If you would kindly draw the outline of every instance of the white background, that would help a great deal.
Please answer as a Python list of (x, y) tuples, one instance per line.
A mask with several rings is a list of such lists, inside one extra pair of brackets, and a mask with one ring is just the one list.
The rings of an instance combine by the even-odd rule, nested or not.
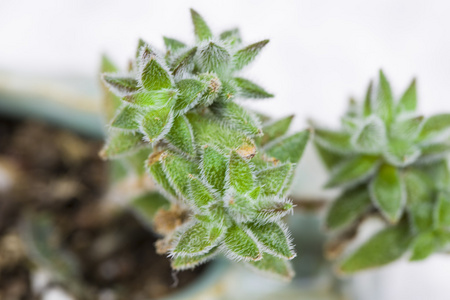
[(349, 96), (362, 97), (369, 80), (377, 76), (379, 68), (383, 68), (391, 82), (396, 95), (400, 95), (413, 76), (417, 76), (421, 110), (427, 113), (450, 110), (450, 17), (450, 1), (331, 1), (310, 0), (304, 1), (236, 0), (218, 1), (162, 1), (62, 1), (56, 0), (34, 1), (11, 1), (1, 0), (0, 5), (0, 71), (9, 71), (51, 75), (70, 74), (85, 75), (94, 78), (98, 69), (100, 53), (107, 52), (119, 65), (126, 66), (127, 59), (133, 55), (139, 36), (157, 47), (163, 47), (161, 34), (193, 42), (192, 27), (188, 8), (192, 7), (201, 13), (215, 33), (236, 26), (240, 27), (245, 41), (252, 42), (268, 37), (272, 40), (253, 67), (245, 71), (246, 75), (276, 94), (276, 99), (260, 101), (256, 104), (258, 108), (277, 116), (295, 113), (297, 117), (295, 125), (298, 129), (306, 125), (305, 119), (311, 117), (330, 124), (337, 124), (337, 118), (345, 108)]

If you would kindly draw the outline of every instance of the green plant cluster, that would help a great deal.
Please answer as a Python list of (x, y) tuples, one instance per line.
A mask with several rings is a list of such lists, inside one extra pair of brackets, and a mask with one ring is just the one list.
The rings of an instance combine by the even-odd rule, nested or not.
[(450, 150), (450, 114), (442, 113), (425, 118), (417, 113), (416, 85), (414, 80), (397, 102), (395, 100), (389, 83), (381, 70), (376, 89), (371, 83), (361, 104), (351, 99), (348, 111), (341, 119), (341, 130), (330, 130), (316, 125), (314, 142), (325, 165), (331, 172), (326, 188), (342, 188), (343, 192), (333, 203), (326, 218), (326, 226), (332, 230), (348, 232), (356, 229), (360, 220), (371, 214), (377, 214), (386, 221), (387, 227), (372, 237), (357, 250), (339, 262), (340, 271), (348, 273), (389, 263), (411, 250), (411, 260), (424, 259), (433, 252), (445, 249), (450, 241), (450, 175), (448, 157)]
[[(104, 83), (114, 93), (108, 98), (112, 112), (107, 142), (101, 153), (104, 158), (136, 160), (136, 154), (143, 149), (152, 153), (144, 159), (139, 154), (137, 158), (160, 188), (161, 192), (171, 203), (189, 210), (189, 219), (165, 237), (170, 241), (169, 254), (174, 269), (192, 268), (222, 253), (231, 259), (244, 262), (253, 268), (285, 278), (292, 278), (292, 270), (288, 261), (295, 256), (288, 230), (282, 220), (283, 216), (292, 212), (293, 205), (286, 197), (293, 175), (295, 164), (299, 161), (309, 137), (308, 129), (288, 136), (287, 132), (293, 117), (273, 121), (246, 109), (234, 100), (270, 98), (274, 96), (254, 82), (239, 76), (239, 72), (254, 60), (269, 40), (265, 40), (243, 47), (238, 29), (226, 31), (216, 37), (199, 14), (191, 9), (196, 41), (192, 46), (171, 38), (164, 38), (166, 51), (160, 51), (141, 40), (128, 73), (121, 73), (112, 68), (102, 76)], [(141, 198), (138, 209), (146, 207)]]

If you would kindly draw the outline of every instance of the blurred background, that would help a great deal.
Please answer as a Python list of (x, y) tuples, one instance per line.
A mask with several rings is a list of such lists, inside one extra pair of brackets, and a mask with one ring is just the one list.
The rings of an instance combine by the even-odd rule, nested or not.
[[(276, 95), (274, 99), (246, 103), (251, 107), (275, 117), (295, 114), (294, 130), (307, 126), (307, 119), (312, 118), (331, 126), (336, 125), (351, 96), (361, 99), (370, 80), (378, 76), (378, 70), (382, 68), (390, 81), (395, 95), (400, 96), (414, 76), (418, 79), (419, 110), (427, 114), (450, 110), (450, 34), (450, 1), (391, 1), (387, 0), (371, 1), (305, 1), (234, 0), (220, 1), (192, 0), (130, 1), (60, 1), (54, 0), (18, 1), (0, 1), (0, 115), (44, 120), (70, 128), (95, 138), (101, 137), (103, 126), (99, 115), (101, 94), (99, 75), (101, 54), (106, 54), (122, 68), (126, 68), (128, 61), (134, 54), (139, 37), (159, 48), (163, 48), (162, 35), (190, 42), (194, 40), (189, 11), (193, 7), (205, 18), (214, 33), (239, 26), (245, 43), (250, 43), (269, 38), (270, 42), (256, 63), (244, 71), (245, 76), (260, 84)], [(402, 261), (384, 269), (359, 275), (351, 284), (327, 278), (320, 282), (330, 290), (342, 285), (359, 299), (424, 299), (432, 289), (436, 292), (436, 299), (450, 292), (445, 290), (444, 277), (450, 273), (449, 259), (435, 256), (426, 263), (407, 264)], [(309, 148), (299, 170), (293, 194), (310, 199), (325, 199), (334, 193), (324, 193), (320, 188), (325, 179), (325, 172)], [(13, 129), (17, 133), (22, 127), (9, 120), (4, 122), (0, 131), (0, 154), (15, 153), (14, 148), (10, 149)], [(281, 286), (240, 274), (242, 269), (230, 271), (237, 278), (249, 281), (249, 293), (253, 293), (266, 282), (266, 289), (279, 290)], [(89, 165), (98, 147), (96, 140), (93, 145), (76, 153), (66, 154), (81, 159), (80, 165)], [(7, 185), (12, 176), (4, 168), (0, 170), (0, 188)], [(24, 148), (44, 153), (50, 151), (44, 147), (34, 149), (33, 142), (22, 144)], [(34, 152), (21, 155), (27, 166), (33, 165), (28, 159)], [(6, 216), (5, 198), (0, 195), (0, 208)], [(236, 286), (236, 282), (227, 277), (226, 290)], [(26, 124), (22, 132), (37, 130), (37, 126)], [(337, 294), (314, 299), (333, 299)], [(54, 291), (56, 299), (67, 299)], [(62, 191), (67, 191), (67, 183), (62, 183)], [(106, 293), (103, 299), (116, 299)], [(293, 300), (299, 292), (295, 290), (291, 296)], [(81, 173), (90, 172), (80, 167)], [(59, 136), (51, 130), (50, 135)]]

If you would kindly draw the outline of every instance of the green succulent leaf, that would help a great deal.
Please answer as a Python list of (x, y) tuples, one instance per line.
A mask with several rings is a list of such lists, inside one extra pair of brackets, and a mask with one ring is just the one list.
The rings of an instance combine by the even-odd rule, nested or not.
[(434, 210), (434, 220), (435, 226), (439, 228), (446, 227), (450, 227), (450, 194), (447, 192), (442, 192), (438, 194), (437, 199)]
[(441, 237), (438, 232), (431, 231), (427, 231), (429, 232), (424, 232), (419, 234), (414, 240), (412, 247), (412, 254), (410, 258), (411, 261), (417, 261), (422, 260), (428, 257), (435, 251), (442, 247), (442, 242)]
[(276, 277), (286, 281), (290, 281), (294, 276), (294, 272), (290, 262), (284, 259), (271, 255), (265, 252), (262, 259), (258, 261), (249, 261), (248, 263), (250, 267), (262, 272), (270, 276)]
[(175, 190), (169, 180), (163, 168), (161, 160), (161, 156), (164, 152), (153, 152), (149, 157), (146, 163), (146, 167), (149, 173), (155, 181), (159, 184), (162, 189), (161, 192), (166, 195), (172, 196), (172, 198), (176, 198), (177, 194)]
[(173, 260), (171, 264), (171, 267), (175, 270), (184, 270), (191, 269), (200, 265), (201, 264), (206, 262), (210, 260), (215, 257), (218, 253), (218, 247), (216, 246), (209, 250), (207, 253), (199, 255), (177, 255)]
[(434, 199), (433, 194), (433, 183), (428, 175), (422, 171), (415, 169), (410, 169), (404, 173), (404, 177), (407, 199), (407, 208), (409, 211), (412, 224), (414, 229), (420, 231), (426, 231), (433, 227), (433, 216), (434, 204), (430, 199)]
[(292, 174), (293, 167), (291, 163), (287, 163), (285, 164), (280, 164), (276, 166), (258, 171), (256, 174), (256, 180), (259, 186), (261, 186), (260, 195), (267, 196), (271, 196), (278, 195), (289, 182), (289, 179)]
[(248, 136), (253, 136), (260, 135), (262, 132), (261, 126), (259, 120), (250, 112), (245, 109), (241, 106), (233, 102), (229, 102), (221, 103), (218, 102), (213, 105), (209, 107), (215, 115), (221, 120), (228, 123), (233, 128), (242, 132)]
[(379, 163), (378, 157), (374, 156), (356, 156), (348, 159), (338, 165), (332, 170), (330, 178), (326, 184), (325, 187), (329, 188), (341, 186), (351, 186), (364, 181), (374, 174), (378, 167)]
[(415, 162), (419, 158), (421, 154), (421, 150), (417, 146), (410, 142), (405, 140), (399, 139), (390, 139), (388, 146), (384, 153), (384, 157), (386, 161), (397, 167), (403, 167), (411, 164)]
[(318, 143), (315, 140), (314, 144), (317, 151), (322, 161), (325, 165), (328, 170), (331, 170), (338, 165), (338, 164), (346, 159), (345, 156), (336, 153), (328, 150), (328, 149), (322, 146)]
[(197, 47), (193, 47), (185, 52), (180, 54), (175, 60), (173, 63), (173, 68), (171, 68), (172, 72), (172, 75), (176, 76), (180, 76), (190, 71), (194, 68), (194, 59), (195, 55), (197, 52)]
[(264, 147), (264, 151), (269, 155), (273, 157), (282, 162), (298, 163), (303, 154), (305, 148), (309, 139), (310, 134), (310, 130), (308, 129), (289, 136), (280, 138), (268, 144)]
[(128, 130), (138, 130), (139, 128), (139, 123), (137, 119), (137, 118), (140, 114), (139, 113), (139, 109), (129, 105), (124, 105), (119, 111), (116, 116), (112, 119), (111, 124), (112, 127)]
[(352, 142), (355, 148), (361, 153), (374, 154), (379, 153), (383, 149), (387, 142), (385, 125), (381, 119), (375, 116), (368, 118), (361, 128), (352, 138)]
[(380, 69), (379, 79), (379, 83), (377, 91), (376, 96), (372, 105), (374, 113), (378, 115), (382, 120), (388, 124), (392, 121), (393, 117), (394, 109), (394, 102), (390, 85), (383, 72)]
[(161, 64), (163, 63), (158, 62), (155, 56), (153, 54), (149, 60), (143, 68), (141, 76), (142, 85), (147, 91), (151, 91), (163, 89), (168, 89), (172, 87), (172, 78), (166, 69), (167, 68)]
[(163, 169), (169, 181), (174, 188), (177, 192), (177, 194), (185, 198), (189, 198), (190, 196), (189, 192), (190, 180), (191, 182), (190, 175), (198, 175), (198, 169), (196, 164), (190, 160), (182, 156), (170, 151), (166, 151), (166, 152), (162, 154), (161, 159), (163, 165)]
[(209, 224), (205, 224), (201, 222), (197, 222), (190, 227), (182, 233), (175, 248), (172, 251), (172, 255), (176, 257), (177, 255), (188, 256), (194, 255), (196, 256), (208, 253), (222, 238), (224, 233), (224, 229), (217, 226), (213, 226)]
[(396, 223), (400, 219), (405, 203), (406, 198), (403, 181), (397, 168), (387, 164), (382, 165), (372, 181), (370, 187), (372, 201), (376, 207), (378, 207), (387, 220), (392, 223)]
[(351, 154), (354, 150), (351, 141), (351, 136), (346, 132), (335, 131), (316, 127), (314, 127), (315, 142), (319, 145), (324, 149), (328, 150), (330, 152), (345, 155)]
[(197, 105), (203, 92), (205, 92), (207, 87), (206, 83), (200, 80), (194, 79), (184, 79), (177, 82), (176, 86), (179, 91), (179, 95), (176, 102), (174, 109), (180, 113), (184, 113), (192, 108)]
[(118, 75), (104, 74), (103, 79), (106, 84), (109, 88), (113, 90), (116, 95), (122, 95), (122, 96), (131, 94), (136, 92), (140, 89), (138, 81), (135, 78), (131, 77), (120, 76)]
[(232, 218), (239, 224), (243, 223), (248, 222), (254, 219), (257, 214), (256, 208), (255, 207), (254, 202), (249, 196), (243, 195), (237, 193), (233, 193), (232, 195), (225, 200), (227, 208), (227, 211)]
[(295, 257), (295, 253), (293, 249), (292, 243), (287, 231), (283, 226), (278, 223), (274, 222), (275, 223), (258, 224), (260, 223), (251, 223), (246, 225), (253, 234), (259, 243), (264, 246), (265, 251), (277, 256), (287, 259), (291, 259)]
[(156, 142), (163, 138), (169, 131), (173, 123), (174, 115), (172, 110), (170, 106), (167, 106), (159, 110), (152, 110), (147, 112), (143, 117), (140, 123), (141, 127), (141, 132), (143, 132), (150, 143)]
[(275, 139), (280, 137), (287, 133), (291, 123), (294, 116), (292, 115), (287, 117), (286, 117), (267, 124), (264, 124), (262, 128), (263, 133), (262, 137), (256, 139), (259, 145), (264, 145), (271, 141), (275, 140)]
[(143, 141), (144, 137), (142, 134), (133, 132), (125, 131), (112, 131), (109, 135), (108, 139), (105, 145), (101, 151), (100, 156), (105, 159), (109, 159), (121, 157), (129, 154), (134, 153), (139, 149), (145, 145)]
[(257, 99), (266, 98), (270, 98), (274, 97), (274, 95), (264, 90), (263, 88), (247, 79), (245, 79), (240, 77), (236, 77), (233, 79), (238, 89), (238, 92), (241, 97), (246, 98), (252, 98)]
[(201, 166), (201, 171), (202, 175), (207, 181), (211, 185), (221, 194), (223, 195), (228, 161), (227, 157), (226, 157), (219, 151), (210, 146), (204, 146), (203, 148)]
[(164, 37), (163, 36), (164, 42), (164, 43), (167, 49), (171, 51), (176, 51), (185, 47), (187, 45), (182, 42), (172, 38)]
[(392, 124), (390, 132), (393, 137), (400, 138), (406, 140), (414, 140), (418, 134), (424, 118), (423, 116), (416, 116), (412, 117), (409, 117), (401, 119)]
[(419, 134), (418, 139), (421, 142), (425, 142), (429, 143), (431, 141), (437, 140), (441, 140), (448, 137), (450, 133), (450, 114), (439, 114), (433, 116), (426, 119)]
[(216, 72), (220, 73), (225, 66), (229, 64), (231, 60), (231, 56), (229, 52), (222, 46), (215, 43), (211, 41), (206, 44), (201, 48), (199, 49), (198, 58), (198, 63), (201, 67), (202, 71), (207, 72)]
[(367, 89), (367, 90), (364, 101), (363, 111), (363, 115), (366, 117), (370, 116), (372, 113), (372, 106), (373, 98), (372, 100), (373, 88), (373, 82), (371, 81)]
[(262, 258), (262, 254), (257, 244), (249, 234), (240, 227), (235, 224), (228, 229), (224, 241), (225, 247), (227, 251), (226, 255), (232, 259), (236, 260), (253, 261), (257, 261)]
[(223, 41), (227, 44), (231, 46), (238, 46), (240, 45), (242, 41), (239, 29), (237, 28), (233, 28), (235, 29), (228, 30), (221, 33), (219, 37)]
[(417, 102), (416, 82), (415, 78), (411, 83), (410, 85), (402, 96), (398, 104), (397, 105), (397, 114), (406, 113), (411, 113), (415, 111), (416, 110)]
[(232, 151), (230, 157), (227, 171), (226, 176), (226, 180), (227, 184), (239, 193), (245, 193), (250, 191), (254, 186), (254, 176), (253, 171), (251, 167), (247, 161), (239, 155), (236, 151)]
[(244, 48), (239, 50), (235, 53), (233, 57), (233, 61), (234, 69), (236, 70), (240, 70), (251, 62), (253, 61), (263, 48), (270, 41), (268, 40), (264, 40), (250, 45)]
[(195, 36), (198, 41), (208, 40), (208, 39), (212, 38), (212, 34), (210, 29), (202, 17), (195, 10), (191, 9), (191, 16), (194, 27)]
[(409, 230), (406, 220), (397, 225), (389, 227), (381, 231), (372, 237), (365, 243), (348, 257), (343, 260), (339, 265), (339, 271), (343, 273), (352, 273), (371, 268), (382, 266), (394, 261), (401, 257), (406, 252), (410, 246), (412, 241), (412, 235)]
[(343, 228), (347, 227), (353, 223), (359, 218), (367, 211), (371, 208), (371, 200), (366, 186), (362, 185), (353, 189), (346, 190), (333, 202), (327, 214), (326, 219), (326, 225), (328, 229), (334, 230)]
[(194, 206), (203, 211), (211, 204), (215, 202), (215, 198), (213, 192), (212, 194), (211, 188), (194, 175), (190, 175), (189, 190), (190, 194), (189, 201), (193, 202)]
[(258, 214), (257, 220), (261, 223), (267, 223), (278, 222), (282, 218), (288, 214), (292, 213), (294, 205), (291, 201), (285, 198), (279, 197), (275, 197), (271, 196), (269, 197), (259, 197), (255, 204), (255, 208)]
[(174, 118), (172, 126), (165, 138), (169, 141), (171, 145), (175, 146), (175, 148), (188, 155), (195, 156), (195, 147), (193, 134), (192, 129), (188, 120), (185, 116), (181, 115)]
[(177, 92), (173, 90), (169, 89), (162, 89), (162, 90), (147, 92), (141, 92), (131, 95), (122, 98), (131, 105), (137, 108), (155, 109), (159, 109), (168, 106), (172, 106), (174, 99), (176, 98)]

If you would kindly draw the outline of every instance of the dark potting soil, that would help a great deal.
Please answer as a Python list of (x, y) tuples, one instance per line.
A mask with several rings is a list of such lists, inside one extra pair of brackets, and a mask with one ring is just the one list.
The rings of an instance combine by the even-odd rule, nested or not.
[[(145, 299), (158, 298), (176, 291), (192, 282), (206, 267), (201, 267), (194, 270), (173, 273), (168, 258), (155, 253), (154, 244), (158, 237), (140, 224), (130, 212), (106, 205), (105, 195), (108, 185), (108, 164), (97, 157), (103, 142), (83, 137), (68, 131), (33, 121), (20, 121), (0, 117), (0, 299), (40, 299), (42, 294), (51, 287), (58, 286), (73, 295), (75, 299)], [(56, 249), (44, 254), (44, 262), (29, 249), (30, 242), (25, 239), (24, 231), (39, 228), (41, 219), (46, 219), (51, 234), (48, 240), (37, 238), (40, 243), (44, 243), (43, 249)], [(32, 290), (32, 277), (37, 267), (42, 265), (53, 272), (52, 280), (37, 292)], [(62, 259), (62, 263), (58, 265), (59, 254), (70, 259)]]

